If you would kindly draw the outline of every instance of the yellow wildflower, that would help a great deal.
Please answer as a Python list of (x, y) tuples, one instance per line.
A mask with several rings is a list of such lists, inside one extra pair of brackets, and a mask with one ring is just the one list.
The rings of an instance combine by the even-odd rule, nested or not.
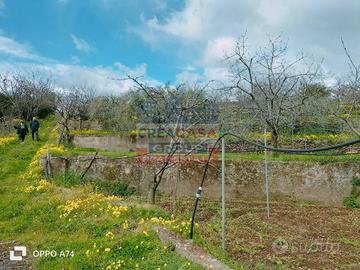
[(129, 228), (129, 225), (127, 220), (125, 220), (125, 221), (122, 225), (123, 229), (126, 230)]
[(144, 219), (142, 217), (138, 223), (140, 225), (144, 224)]
[(110, 232), (107, 232), (105, 236), (111, 239), (115, 238), (114, 237), (114, 234), (113, 233), (109, 231)]

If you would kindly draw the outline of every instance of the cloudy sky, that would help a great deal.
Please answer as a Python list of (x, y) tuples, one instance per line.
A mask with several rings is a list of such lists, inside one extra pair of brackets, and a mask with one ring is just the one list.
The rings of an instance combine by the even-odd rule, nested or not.
[(360, 61), (360, 1), (355, 0), (216, 0), (39, 0), (0, 0), (0, 73), (39, 71), (52, 77), (58, 87), (66, 87), (75, 84), (87, 84), (107, 93), (122, 93), (131, 87), (131, 82), (114, 80), (111, 78), (123, 78), (126, 74), (141, 75), (150, 83), (175, 83), (187, 81), (227, 80), (227, 69), (223, 59), (224, 55), (232, 50), (237, 38), (247, 32), (249, 45), (255, 48), (264, 44), (269, 36), (273, 37), (281, 34), (283, 39), (288, 42), (290, 56), (302, 51), (317, 61), (323, 60), (323, 70), (327, 73), (328, 81), (333, 80), (348, 71), (346, 61), (341, 45), (340, 38), (344, 39), (355, 60)]

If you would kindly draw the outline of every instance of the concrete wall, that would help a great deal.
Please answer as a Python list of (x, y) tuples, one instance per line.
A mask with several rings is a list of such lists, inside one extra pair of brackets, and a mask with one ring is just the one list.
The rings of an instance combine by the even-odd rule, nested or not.
[(130, 151), (134, 151), (138, 148), (142, 148), (147, 149), (149, 143), (169, 143), (171, 139), (165, 138), (154, 138), (150, 139), (146, 138), (137, 139), (136, 142), (131, 140), (130, 136), (123, 136), (110, 135), (100, 136), (88, 135), (90, 136), (82, 135), (74, 135), (72, 141), (75, 146), (81, 148), (93, 148), (102, 150), (117, 151), (122, 151), (126, 152)]
[[(360, 177), (360, 164), (336, 163), (323, 164), (317, 163), (285, 162), (271, 161), (269, 165), (269, 178), (271, 195), (286, 195), (301, 200), (319, 201), (331, 205), (341, 205), (343, 197), (349, 195), (351, 190), (351, 181), (353, 177)], [(103, 158), (99, 157), (87, 173), (87, 177), (99, 178), (108, 181), (124, 180), (143, 194), (148, 194), (153, 178), (154, 173), (160, 166), (156, 162), (132, 158), (116, 159)], [(226, 191), (228, 198), (237, 199), (264, 199), (264, 167), (262, 161), (227, 160), (226, 165)], [(162, 182), (159, 187), (160, 192), (171, 193), (176, 186), (178, 195), (193, 196), (198, 188), (203, 171), (204, 165), (196, 162), (188, 162), (181, 165), (181, 177), (180, 182), (176, 183), (178, 170), (176, 166), (166, 171)], [(59, 157), (51, 157), (51, 167), (53, 173), (63, 172), (67, 168), (78, 173), (82, 173), (91, 161), (92, 157), (79, 157), (66, 160)], [(215, 199), (220, 199), (220, 184), (219, 163), (214, 167), (210, 167), (204, 188), (203, 196)]]
[(116, 151), (128, 151), (136, 148), (136, 144), (131, 142), (129, 138), (123, 138), (119, 136), (94, 136), (74, 135), (72, 141), (74, 145), (74, 146), (82, 148), (94, 148), (103, 150)]

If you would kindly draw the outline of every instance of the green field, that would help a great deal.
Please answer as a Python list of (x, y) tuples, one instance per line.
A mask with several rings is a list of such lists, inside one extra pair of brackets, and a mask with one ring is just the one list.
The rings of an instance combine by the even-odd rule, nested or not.
[(73, 251), (68, 257), (42, 258), (37, 258), (32, 262), (37, 269), (184, 269), (203, 269), (198, 266), (177, 255), (170, 246), (162, 244), (156, 234), (152, 229), (153, 225), (159, 223), (161, 219), (172, 221), (170, 213), (155, 207), (145, 208), (132, 204), (121, 198), (115, 197), (107, 197), (99, 193), (94, 193), (90, 186), (81, 186), (70, 188), (66, 188), (47, 183), (34, 177), (37, 169), (32, 167), (37, 161), (31, 161), (47, 140), (55, 140), (48, 137), (56, 122), (52, 119), (44, 123), (41, 133), (42, 142), (34, 142), (28, 137), (24, 144), (16, 141), (0, 146), (0, 209), (0, 238), (2, 242), (13, 241), (26, 245), (31, 251), (40, 250)]

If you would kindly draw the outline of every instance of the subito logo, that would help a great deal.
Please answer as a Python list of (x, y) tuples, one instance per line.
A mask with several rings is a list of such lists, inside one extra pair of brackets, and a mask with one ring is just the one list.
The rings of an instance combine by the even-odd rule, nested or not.
[(13, 261), (22, 261), (23, 259), (27, 254), (27, 250), (25, 246), (14, 246), (13, 250), (10, 250), (10, 260)]

